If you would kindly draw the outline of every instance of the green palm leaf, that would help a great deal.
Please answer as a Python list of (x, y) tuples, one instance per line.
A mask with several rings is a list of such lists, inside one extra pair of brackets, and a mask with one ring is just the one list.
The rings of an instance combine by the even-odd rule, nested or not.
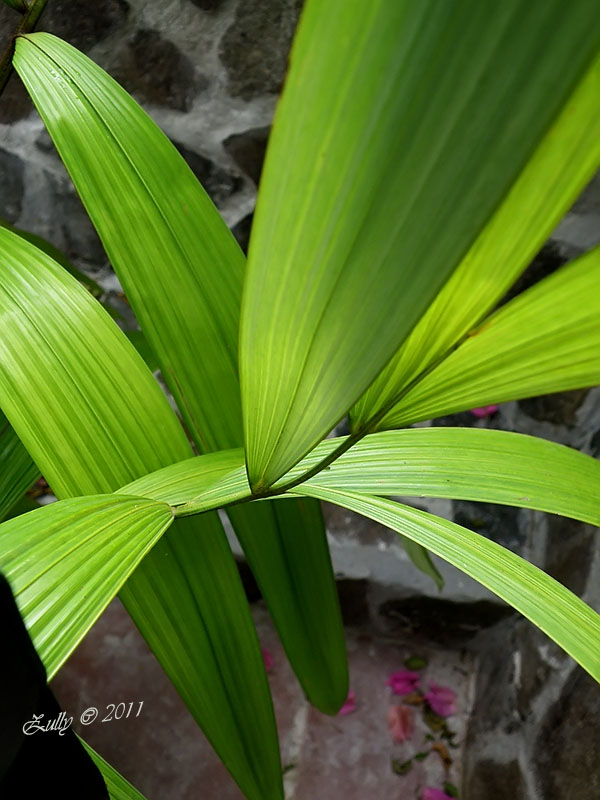
[(80, 739), (81, 743), (99, 769), (106, 784), (109, 794), (110, 800), (145, 800), (144, 796), (139, 792), (117, 771), (84, 741)]
[(460, 347), (405, 394), (402, 400), (385, 415), (377, 427), (392, 428), (470, 408), (548, 393), (598, 385), (600, 380), (600, 248), (596, 248), (516, 297), (484, 321)]
[[(368, 435), (340, 456), (325, 469), (307, 480), (303, 485), (383, 496), (438, 497), (488, 502), (535, 509), (600, 525), (600, 508), (596, 498), (600, 477), (600, 462), (569, 447), (522, 434), (484, 429), (440, 428), (416, 428)], [(243, 463), (243, 452), (239, 450), (196, 457), (148, 475), (123, 487), (118, 493), (134, 494), (166, 502), (173, 506), (176, 516), (185, 516), (250, 499), (251, 493)], [(346, 438), (326, 439), (274, 486), (274, 491), (296, 480), (337, 450)], [(205, 477), (219, 457), (227, 461), (227, 469), (218, 479), (205, 482)]]
[(19, 499), (25, 491), (29, 489), (39, 476), (39, 471), (13, 429), (4, 415), (0, 411), (0, 521), (4, 518), (11, 508)]
[[(440, 497), (502, 504), (535, 509), (574, 518), (600, 526), (600, 506), (597, 495), (600, 484), (600, 462), (569, 447), (527, 435), (486, 429), (440, 428), (414, 428), (416, 429), (382, 432), (366, 436), (327, 468), (308, 480), (304, 486), (329, 487), (351, 492), (382, 496)], [(294, 479), (318, 463), (337, 447), (343, 439), (328, 439), (318, 447), (282, 480), (282, 484)]]
[(352, 429), (356, 431), (367, 427), (371, 419), (396, 404), (412, 382), (446, 356), (465, 335), (490, 311), (535, 255), (600, 165), (600, 58), (596, 58), (571, 95), (498, 209), (396, 355), (351, 411)]
[(139, 498), (121, 496), (102, 495), (69, 499), (43, 507), (0, 524), (0, 568), (10, 583), (19, 609), (50, 680), (86, 634), (126, 580), (173, 521), (173, 512), (166, 504)]
[[(191, 448), (163, 393), (139, 355), (99, 304), (67, 272), (22, 238), (0, 228), (0, 340), (0, 406), (59, 498), (114, 490), (143, 474), (191, 456)], [(229, 770), (251, 799), (281, 794), (281, 773), (275, 725), (268, 686), (258, 642), (236, 567), (216, 514), (175, 522), (160, 544), (149, 553), (121, 591), (121, 597), (143, 635)]]
[(331, 430), (387, 363), (490, 220), (592, 61), (600, 41), (600, 34), (588, 1), (505, 0), (501, 3), (414, 1), (309, 0), (301, 18), (283, 96), (278, 109), (264, 167), (250, 244), (240, 332), (240, 370), (248, 467), (251, 485), (260, 493), (274, 483)]
[[(163, 374), (200, 451), (240, 446), (243, 439), (237, 368), (238, 321), (244, 266), (244, 257), (218, 212), (178, 152), (148, 116), (105, 72), (71, 46), (45, 33), (19, 39), (14, 63), (36, 104), (95, 225), (146, 336), (157, 355)], [(310, 700), (322, 710), (334, 714), (346, 698), (348, 682), (343, 631), (323, 524), (317, 505), (306, 499), (296, 507), (231, 510), (231, 520), (271, 612), (291, 662)], [(305, 575), (311, 575), (325, 589), (318, 613), (307, 618), (314, 590), (313, 580), (305, 583)]]
[(365, 496), (332, 488), (307, 486), (297, 488), (292, 491), (331, 502), (361, 514), (399, 532), (441, 557), (478, 581), (514, 607), (549, 636), (597, 680), (600, 681), (600, 616), (567, 589), (533, 565), (497, 544), (460, 526), (424, 512), (410, 508), (386, 499)]

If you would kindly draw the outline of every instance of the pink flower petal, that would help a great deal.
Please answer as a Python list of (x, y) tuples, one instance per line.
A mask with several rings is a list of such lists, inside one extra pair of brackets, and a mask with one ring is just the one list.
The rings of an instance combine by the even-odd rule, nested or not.
[(471, 409), (471, 414), (478, 418), (483, 418), (491, 416), (498, 411), (498, 405), (491, 404), (487, 406)]
[(457, 697), (455, 692), (450, 688), (437, 685), (434, 681), (430, 681), (429, 690), (424, 696), (426, 701), (434, 712), (439, 716), (444, 717), (450, 716), (456, 713), (456, 701)]
[(261, 648), (261, 651), (263, 659), (266, 672), (270, 672), (274, 664), (274, 660), (270, 652), (265, 648)]
[(436, 788), (430, 787), (425, 787), (423, 791), (422, 800), (452, 800), (454, 799), (441, 790)]
[(356, 707), (356, 696), (354, 691), (350, 690), (346, 699), (344, 703), (338, 712), (338, 716), (341, 716), (349, 714), (355, 711)]
[(415, 671), (402, 670), (391, 674), (386, 683), (387, 686), (391, 686), (393, 694), (400, 695), (410, 694), (418, 688), (420, 678), (420, 674)]
[(408, 706), (398, 705), (389, 708), (387, 718), (389, 729), (395, 742), (404, 742), (412, 737), (414, 728), (414, 713), (412, 708)]

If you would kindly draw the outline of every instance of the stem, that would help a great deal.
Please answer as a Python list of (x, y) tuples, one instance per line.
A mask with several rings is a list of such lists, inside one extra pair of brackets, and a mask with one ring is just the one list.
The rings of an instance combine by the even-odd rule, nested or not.
[(327, 456), (311, 468), (297, 478), (281, 486), (267, 490), (266, 492), (259, 495), (261, 497), (268, 497), (284, 493), (298, 485), (303, 483), (320, 472), (336, 460), (367, 434), (368, 430), (365, 429), (350, 435), (336, 448)]
[(36, 24), (46, 5), (47, 0), (33, 0), (27, 9), (20, 23), (12, 37), (7, 48), (0, 59), (0, 94), (2, 93), (13, 71), (12, 60), (17, 37), (32, 31)]

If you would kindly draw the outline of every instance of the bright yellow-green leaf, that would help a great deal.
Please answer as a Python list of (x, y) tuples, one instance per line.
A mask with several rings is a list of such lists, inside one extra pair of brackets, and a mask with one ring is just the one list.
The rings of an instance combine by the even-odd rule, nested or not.
[[(33, 99), (85, 205), (152, 349), (157, 354), (165, 379), (174, 396), (189, 429), (209, 449), (215, 449), (223, 438), (230, 440), (228, 446), (238, 445), (241, 434), (239, 415), (224, 414), (224, 398), (239, 395), (235, 347), (229, 345), (236, 341), (244, 256), (206, 193), (173, 145), (135, 101), (102, 69), (70, 45), (45, 32), (18, 38), (14, 60), (15, 67)], [(187, 397), (211, 395), (211, 402), (218, 414), (205, 402), (188, 405), (177, 382), (185, 376)]]
[[(148, 472), (192, 456), (191, 448), (162, 391), (129, 341), (90, 294), (48, 256), (12, 232), (0, 230), (0, 406), (59, 498), (76, 495), (110, 492)], [(237, 569), (216, 513), (191, 520), (178, 520), (138, 567), (121, 591), (121, 599), (219, 755), (249, 798), (279, 797), (282, 793), (280, 761), (270, 695), (260, 649)]]
[(39, 476), (39, 471), (8, 421), (0, 411), (0, 519), (1, 521), (12, 507)]
[[(219, 214), (177, 150), (143, 110), (104, 71), (72, 47), (48, 34), (37, 34), (18, 40), (15, 64), (39, 110), (108, 253), (146, 337), (158, 357), (159, 365), (199, 450), (223, 449), (241, 445), (243, 438), (237, 367), (238, 320), (245, 258)], [(290, 660), (309, 699), (323, 711), (336, 712), (347, 696), (347, 671), (342, 624), (320, 511), (314, 502), (306, 499), (298, 506), (232, 509), (230, 518), (273, 617)], [(319, 611), (307, 622), (306, 614), (314, 591), (314, 581), (326, 587)], [(313, 576), (305, 586), (302, 575)], [(328, 641), (327, 653), (322, 650), (322, 641)]]
[(401, 533), (449, 562), (484, 585), (520, 612), (549, 636), (597, 680), (600, 681), (600, 616), (582, 601), (559, 583), (539, 569), (500, 545), (449, 521), (386, 499), (366, 496), (331, 488), (304, 486), (295, 488), (292, 493), (304, 494), (331, 502), (361, 514)]
[[(600, 505), (597, 500), (600, 483), (600, 462), (571, 448), (535, 437), (497, 430), (435, 427), (383, 432), (366, 436), (327, 468), (308, 480), (304, 485), (326, 487), (369, 495), (453, 498), (530, 508), (574, 518), (600, 526)], [(292, 481), (318, 463), (345, 440), (327, 439), (281, 480), (282, 485)], [(240, 486), (242, 478), (238, 472), (237, 479)], [(228, 482), (233, 484), (233, 473)]]
[(414, 386), (395, 407), (388, 412), (377, 426), (382, 429), (404, 426), (410, 423), (480, 406), (565, 390), (594, 386), (600, 383), (600, 248), (596, 248), (516, 297), (484, 321), (459, 348)]
[(240, 331), (240, 370), (248, 467), (251, 485), (261, 491), (273, 484), (322, 438), (366, 389), (395, 352), (492, 217), (591, 62), (600, 42), (600, 27), (588, 0), (506, 0), (502, 2), (415, 0), (308, 0), (303, 12), (266, 157), (250, 243)]
[[(37, 235), (16, 227), (4, 220), (0, 218), (0, 226), (16, 233), (43, 251), (75, 277), (97, 299), (105, 292), (99, 284), (73, 265), (57, 248), (48, 241)], [(107, 309), (111, 314), (111, 309)]]
[[(305, 503), (303, 498), (294, 503), (274, 504), (265, 502), (227, 509), (234, 522), (236, 513), (243, 510), (254, 534), (245, 543), (245, 552), (256, 573), (260, 575), (273, 570), (273, 547), (279, 547), (281, 560), (299, 548), (303, 549), (288, 574), (273, 573), (268, 588), (278, 594), (275, 606), (283, 628), (288, 619), (295, 618), (296, 632), (299, 625), (303, 625), (302, 638), (315, 644), (310, 651), (296, 650), (295, 655), (298, 678), (308, 696), (326, 713), (336, 713), (346, 696), (348, 679), (345, 659), (338, 658), (345, 645), (337, 634), (337, 628), (328, 624), (312, 625), (326, 609), (338, 607), (335, 585), (330, 577), (332, 571), (327, 543), (323, 537), (302, 537), (305, 531), (323, 528), (320, 507), (316, 502)], [(250, 492), (246, 477), (243, 450), (239, 449), (207, 454), (181, 462), (143, 477), (120, 489), (118, 493), (135, 494), (163, 500), (182, 509), (184, 504), (189, 504), (180, 516), (200, 513), (249, 497)], [(270, 516), (282, 511), (277, 521), (281, 533), (273, 543)], [(304, 677), (320, 671), (321, 681), (308, 683)], [(326, 564), (329, 570), (314, 569), (313, 564)], [(426, 567), (422, 554), (414, 552), (414, 556)], [(232, 485), (227, 481), (230, 474), (233, 479)], [(427, 572), (435, 578), (434, 569)], [(342, 688), (346, 693), (340, 698)]]
[[(486, 429), (444, 428), (435, 427), (381, 432), (365, 436), (323, 470), (306, 481), (305, 485), (383, 496), (441, 497), (502, 504), (534, 509), (570, 517), (600, 526), (600, 506), (597, 501), (597, 489), (600, 484), (600, 462), (569, 447), (527, 435)], [(136, 494), (173, 504), (177, 516), (187, 516), (250, 498), (251, 494), (243, 464), (243, 452), (239, 450), (196, 457), (151, 474), (122, 488), (119, 493)], [(346, 441), (346, 436), (325, 440), (274, 486), (275, 490), (296, 480), (326, 458)], [(205, 481), (212, 464), (221, 459), (228, 468), (215, 480)]]
[(69, 499), (43, 507), (0, 524), (0, 569), (9, 581), (19, 609), (50, 680), (88, 631), (129, 576), (173, 521), (173, 512), (167, 504), (141, 498), (109, 495)]
[[(163, 501), (175, 506), (188, 502), (193, 498), (208, 491), (213, 484), (218, 483), (229, 473), (240, 470), (244, 464), (244, 454), (241, 448), (205, 454), (181, 461), (154, 472), (149, 473), (119, 489), (117, 493), (137, 495)], [(212, 508), (220, 507), (217, 502)], [(226, 500), (223, 505), (230, 501)]]
[(394, 406), (411, 382), (450, 352), (457, 342), (490, 311), (531, 260), (600, 165), (600, 58), (596, 58), (541, 141), (533, 157), (527, 164), (498, 209), (399, 351), (351, 411), (352, 430), (364, 428), (377, 413)]

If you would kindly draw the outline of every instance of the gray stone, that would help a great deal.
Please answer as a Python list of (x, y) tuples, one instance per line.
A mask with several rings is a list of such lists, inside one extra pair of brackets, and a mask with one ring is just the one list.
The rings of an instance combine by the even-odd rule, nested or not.
[(574, 675), (567, 684), (561, 697), (551, 707), (543, 723), (542, 729), (536, 743), (534, 759), (542, 797), (546, 800), (577, 800), (600, 797), (600, 759), (598, 755), (598, 732), (600, 728), (600, 686), (580, 668), (576, 668)]
[[(50, 32), (85, 52), (119, 28), (128, 16), (129, 4), (123, 0), (96, 0), (92, 3), (87, 0), (50, 0), (47, 5), (36, 27), (37, 30)], [(13, 73), (0, 98), (0, 123), (10, 123), (27, 117), (33, 112), (34, 106), (18, 76)], [(13, 32), (17, 26), (21, 15), (0, 3), (0, 52), (3, 52)]]
[(223, 4), (224, 0), (191, 0), (192, 3), (201, 9), (205, 11), (216, 11)]
[[(34, 107), (18, 75), (14, 71), (0, 96), (0, 123), (10, 123), (25, 118), (33, 111)], [(21, 14), (0, 2), (0, 54), (4, 53), (21, 20)]]
[(243, 0), (237, 7), (235, 20), (225, 33), (220, 44), (220, 57), (228, 72), (228, 90), (231, 95), (248, 100), (263, 93), (279, 93), (283, 82), (287, 65), (287, 58), (295, 28), (302, 4), (301, 0)]
[(232, 227), (231, 230), (238, 243), (245, 254), (247, 254), (253, 217), (252, 213), (245, 216)]
[(519, 762), (514, 760), (505, 763), (484, 759), (477, 764), (463, 793), (464, 800), (529, 800), (525, 780)]
[(588, 184), (586, 188), (575, 203), (571, 211), (577, 213), (584, 213), (582, 214), (595, 213), (597, 216), (600, 212), (600, 172), (597, 172)]
[(43, 152), (46, 153), (50, 153), (55, 152), (55, 147), (53, 142), (47, 130), (43, 129), (40, 133), (35, 140), (35, 146)]
[(431, 423), (433, 427), (477, 427), (479, 419), (469, 411), (465, 411), (434, 419)]
[(564, 264), (568, 260), (558, 246), (552, 242), (547, 242), (542, 248), (522, 274), (502, 299), (498, 305), (502, 305), (523, 292), (554, 272)]
[(2, 189), (0, 196), (0, 218), (12, 223), (18, 219), (21, 213), (22, 201), (24, 190), (24, 182), (23, 178), (24, 170), (23, 163), (19, 157), (4, 150), (0, 149), (0, 185)]
[(557, 425), (575, 426), (576, 422), (576, 414), (586, 397), (589, 389), (578, 389), (569, 391), (520, 400), (518, 404), (520, 409), (530, 417), (539, 421), (545, 421)]
[(515, 614), (511, 607), (488, 601), (478, 601), (470, 603), (462, 603), (420, 596), (403, 599), (389, 600), (379, 606), (379, 614), (385, 621), (388, 634), (414, 637), (418, 641), (429, 641), (443, 647), (457, 647), (462, 646), (482, 631)]
[(68, 179), (61, 180), (46, 172), (53, 200), (51, 210), (53, 222), (52, 228), (61, 234), (55, 237), (56, 246), (63, 250), (66, 256), (75, 262), (85, 262), (92, 267), (99, 267), (106, 263), (107, 257), (101, 242), (78, 195)]
[(233, 134), (223, 141), (224, 148), (231, 156), (239, 167), (258, 185), (263, 165), (270, 128), (267, 126), (246, 131), (240, 134)]
[(521, 553), (526, 541), (526, 537), (519, 524), (520, 510), (516, 508), (485, 503), (476, 503), (468, 501), (456, 500), (452, 502), (454, 522), (478, 533), (516, 552)]
[(96, 44), (104, 39), (124, 24), (129, 12), (129, 3), (124, 0), (95, 0), (91, 2), (87, 0), (49, 0), (43, 16), (38, 26), (39, 30), (47, 31), (67, 41), (77, 48), (87, 52)]
[(227, 198), (242, 187), (242, 180), (237, 176), (232, 175), (207, 158), (196, 152), (189, 149), (177, 142), (172, 142), (186, 161), (215, 204), (220, 207)]
[(148, 29), (140, 29), (131, 38), (126, 49), (122, 51), (115, 67), (111, 69), (111, 74), (127, 91), (137, 96), (140, 100), (180, 111), (187, 111), (191, 106), (195, 92), (199, 88), (196, 84), (193, 65), (187, 57), (182, 54), (172, 42), (164, 38), (156, 31)]
[(357, 627), (367, 625), (369, 621), (369, 612), (367, 596), (369, 583), (366, 579), (337, 579), (336, 584), (342, 617), (344, 625), (349, 625)]
[(547, 515), (547, 551), (545, 571), (580, 597), (585, 590), (590, 571), (597, 539), (597, 530), (590, 525), (567, 518)]
[(34, 112), (35, 107), (19, 77), (16, 73), (13, 73), (0, 97), (0, 123), (6, 124), (18, 121), (27, 117)]
[(594, 434), (591, 440), (590, 445), (591, 454), (596, 458), (600, 458), (600, 429), (594, 433)]
[(345, 541), (353, 540), (362, 545), (369, 545), (383, 543), (387, 545), (395, 544), (398, 540), (397, 534), (388, 528), (363, 516), (333, 504), (323, 503), (323, 510), (327, 529), (334, 537), (338, 536)]
[(20, 23), (22, 16), (19, 12), (2, 3), (0, 6), (0, 43), (1, 53), (8, 45), (10, 40)]
[[(484, 632), (475, 642), (478, 658), (475, 694), (468, 731), (467, 744), (468, 768), (473, 768), (478, 760), (478, 748), (488, 735), (511, 734), (520, 728), (519, 716), (516, 712), (515, 666), (512, 656), (515, 649), (515, 623), (516, 615), (508, 618)], [(466, 786), (471, 782), (467, 779)]]
[(514, 639), (517, 650), (519, 654), (520, 670), (516, 688), (516, 709), (523, 722), (533, 714), (533, 703), (545, 685), (552, 672), (552, 668), (548, 660), (541, 657), (540, 646), (548, 646), (552, 647), (553, 654), (561, 654), (563, 660), (565, 655), (548, 637), (528, 621), (521, 619), (515, 625)]

